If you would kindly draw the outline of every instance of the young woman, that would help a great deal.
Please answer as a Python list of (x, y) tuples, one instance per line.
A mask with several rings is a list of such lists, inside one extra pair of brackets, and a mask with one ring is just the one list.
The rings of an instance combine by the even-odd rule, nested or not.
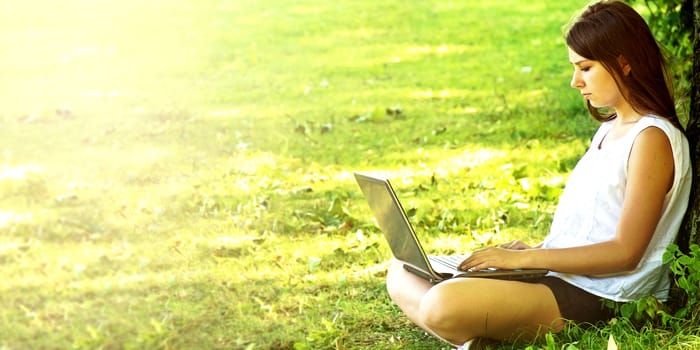
[(541, 244), (531, 247), (519, 241), (488, 248), (472, 253), (460, 266), (463, 270), (494, 268), (508, 269), (539, 268), (553, 271), (545, 277), (527, 282), (476, 278), (458, 278), (434, 285), (408, 272), (397, 261), (389, 268), (387, 286), (391, 298), (414, 323), (443, 340), (459, 345), (476, 338), (508, 340), (533, 338), (544, 332), (562, 330), (566, 320), (578, 322), (596, 322), (611, 317), (610, 311), (600, 306), (603, 299), (619, 302), (635, 300), (650, 295), (666, 299), (670, 285), (669, 274), (662, 262), (662, 254), (676, 236), (687, 205), (691, 180), (688, 144), (677, 118), (663, 54), (642, 17), (626, 4), (616, 1), (601, 1), (587, 7), (571, 26), (566, 35), (570, 62), (573, 68), (572, 87), (580, 91), (592, 116), (602, 122), (588, 150), (571, 173), (555, 213), (549, 234)]

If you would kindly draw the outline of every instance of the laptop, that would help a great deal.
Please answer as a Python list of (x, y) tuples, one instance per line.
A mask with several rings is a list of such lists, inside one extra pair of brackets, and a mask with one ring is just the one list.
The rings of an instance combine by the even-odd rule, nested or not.
[(517, 280), (537, 278), (545, 275), (549, 271), (538, 269), (525, 269), (511, 270), (493, 269), (470, 271), (463, 271), (458, 269), (459, 264), (469, 255), (433, 256), (427, 255), (421, 245), (393, 188), (388, 179), (367, 174), (355, 172), (354, 176), (366, 199), (388, 243), (395, 258), (403, 262), (406, 270), (435, 284), (451, 278), (462, 277), (496, 278)]

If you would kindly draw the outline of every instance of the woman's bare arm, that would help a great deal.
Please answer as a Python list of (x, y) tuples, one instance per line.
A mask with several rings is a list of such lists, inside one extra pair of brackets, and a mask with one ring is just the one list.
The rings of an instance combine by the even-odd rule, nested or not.
[(532, 249), (514, 250), (497, 247), (487, 248), (474, 253), (461, 264), (462, 269), (483, 269), (491, 267), (511, 269), (518, 268), (544, 268), (549, 270), (582, 275), (593, 275), (625, 272), (636, 268), (650, 241), (660, 218), (665, 196), (671, 187), (673, 179), (674, 163), (670, 142), (664, 132), (658, 128), (650, 127), (641, 132), (636, 139), (631, 151), (628, 163), (628, 175), (623, 206), (615, 238), (609, 241), (578, 247), (555, 249)]

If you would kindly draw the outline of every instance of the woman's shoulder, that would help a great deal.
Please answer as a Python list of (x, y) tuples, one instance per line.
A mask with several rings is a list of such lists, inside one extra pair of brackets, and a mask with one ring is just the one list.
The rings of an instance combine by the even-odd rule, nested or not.
[(682, 134), (680, 130), (673, 125), (673, 123), (666, 118), (662, 117), (652, 114), (648, 114), (641, 117), (637, 123), (637, 127), (640, 129), (644, 129), (650, 126), (654, 126), (660, 128), (668, 133), (672, 131), (674, 133), (678, 132), (678, 133)]
[[(634, 136), (635, 140), (645, 139), (645, 141), (660, 141), (665, 138), (671, 146), (672, 152), (677, 165), (682, 169), (688, 168), (689, 164), (689, 147), (687, 139), (683, 132), (674, 125), (668, 119), (654, 115), (646, 115), (639, 120), (635, 126), (636, 131)], [(652, 127), (656, 130), (651, 130)], [(659, 130), (664, 132), (659, 132)]]
[[(635, 138), (649, 128), (654, 127), (662, 130), (672, 144), (678, 144), (687, 143), (684, 133), (680, 130), (670, 121), (666, 118), (651, 114), (649, 114), (642, 117), (636, 124), (634, 128), (636, 132), (633, 132)], [(648, 131), (643, 134), (650, 134)]]

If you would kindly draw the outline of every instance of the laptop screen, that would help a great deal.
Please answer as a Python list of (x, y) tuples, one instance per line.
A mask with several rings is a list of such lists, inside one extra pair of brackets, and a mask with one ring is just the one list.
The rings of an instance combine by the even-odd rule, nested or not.
[(427, 257), (425, 256), (405, 213), (392, 187), (387, 179), (379, 178), (363, 174), (355, 173), (356, 179), (379, 225), (389, 244), (395, 258), (411, 264), (426, 271), (432, 270), (427, 263)]

